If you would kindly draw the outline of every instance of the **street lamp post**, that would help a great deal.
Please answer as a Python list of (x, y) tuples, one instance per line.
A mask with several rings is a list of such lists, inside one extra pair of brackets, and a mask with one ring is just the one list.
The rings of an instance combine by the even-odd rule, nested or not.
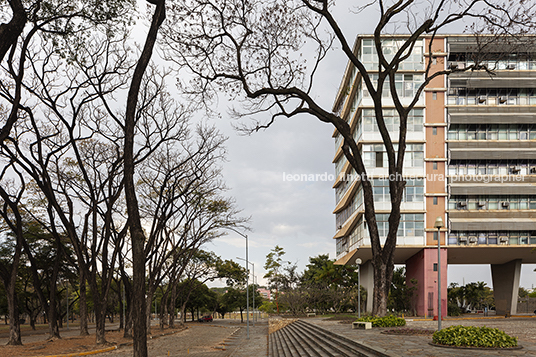
[(67, 317), (67, 330), (70, 330), (69, 323), (69, 282), (67, 282), (67, 305), (66, 309)]
[[(249, 322), (249, 274), (246, 281), (246, 290), (247, 310), (247, 337), (248, 341), (250, 339)], [(227, 226), (223, 227), (222, 227), (233, 231), (241, 236), (245, 238), (246, 242), (246, 252), (245, 250), (246, 256), (246, 271), (248, 271), (248, 262), (249, 264), (248, 255), (248, 236), (231, 227)]]
[(437, 269), (438, 273), (438, 280), (437, 278), (438, 286), (438, 331), (442, 330), (441, 329), (441, 321), (442, 317), (441, 312), (441, 261), (440, 254), (441, 256), (440, 245), (440, 231), (442, 227), (444, 227), (443, 221), (441, 216), (439, 216), (436, 220), (434, 226), (438, 230), (437, 234), (438, 246), (438, 265)]
[[(252, 268), (253, 278), (253, 283), (255, 289), (255, 280), (254, 267), (254, 263), (250, 262), (246, 262), (252, 265), (253, 269)], [(253, 296), (253, 316), (255, 316), (255, 290), (254, 289)], [(253, 319), (253, 326), (255, 326), (255, 317)], [(244, 259), (237, 257), (237, 259), (245, 261)], [(248, 281), (249, 279), (249, 273), (248, 275)], [(249, 304), (249, 300), (248, 298), (248, 302)]]
[(359, 258), (356, 259), (356, 264), (358, 268), (358, 319), (362, 318), (361, 317), (361, 306), (360, 291), (361, 293), (360, 286), (360, 265), (362, 264), (362, 260)]

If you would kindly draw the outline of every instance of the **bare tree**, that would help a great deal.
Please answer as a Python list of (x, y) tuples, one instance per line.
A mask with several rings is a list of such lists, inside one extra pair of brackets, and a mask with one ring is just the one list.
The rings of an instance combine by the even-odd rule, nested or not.
[(0, 174), (0, 196), (2, 200), (2, 205), (0, 208), (0, 215), (4, 222), (4, 230), (11, 231), (11, 235), (15, 238), (15, 244), (9, 244), (9, 242), (3, 242), (3, 249), (9, 249), (8, 254), (3, 255), (4, 257), (9, 256), (9, 260), (0, 259), (0, 274), (6, 293), (10, 326), (8, 345), (22, 345), (19, 318), (18, 298), (16, 287), (24, 237), (23, 224), (22, 216), (19, 207), (25, 191), (25, 182), (23, 177), (20, 173), (15, 171), (17, 179), (10, 180), (6, 177), (13, 167), (11, 163), (6, 163)]
[[(419, 99), (425, 87), (436, 77), (460, 71), (490, 70), (478, 61), (465, 68), (451, 68), (439, 71), (431, 71), (431, 61), (426, 62), (423, 80), (416, 88), (411, 98), (403, 100), (395, 85), (395, 76), (404, 61), (410, 57), (417, 41), (425, 35), (430, 39), (429, 54), (435, 36), (447, 27), (467, 20), (473, 23), (467, 31), (479, 36), (480, 46), (474, 51), (484, 50), (491, 41), (522, 41), (522, 35), (534, 29), (536, 5), (528, 1), (506, 3), (486, 0), (416, 2), (412, 0), (401, 0), (389, 2), (378, 0), (355, 9), (356, 16), (368, 16), (364, 10), (373, 6), (377, 8), (379, 16), (376, 27), (372, 30), (377, 59), (373, 76), (359, 58), (351, 39), (344, 34), (333, 12), (336, 3), (325, 0), (273, 1), (266, 2), (246, 0), (217, 1), (193, 0), (173, 7), (168, 26), (164, 29), (167, 58), (177, 63), (179, 67), (195, 75), (188, 90), (190, 94), (203, 100), (209, 106), (218, 93), (224, 92), (232, 99), (240, 99), (241, 107), (232, 113), (239, 118), (255, 115), (269, 118), (246, 123), (240, 128), (248, 133), (270, 127), (278, 117), (290, 118), (302, 114), (310, 115), (323, 122), (331, 124), (343, 138), (342, 152), (360, 178), (364, 193), (365, 215), (372, 246), (374, 277), (373, 314), (384, 315), (387, 311), (387, 299), (394, 266), (394, 254), (400, 217), (400, 206), (404, 192), (403, 165), (406, 146), (407, 116)], [(322, 106), (315, 96), (315, 79), (320, 63), (336, 43), (339, 53), (348, 59), (350, 67), (360, 74), (363, 84), (373, 101), (376, 120), (387, 154), (390, 191), (391, 209), (388, 232), (385, 243), (381, 244), (376, 219), (372, 185), (350, 125), (340, 114)], [(386, 126), (383, 111), (385, 96), (391, 97), (400, 120), (399, 137), (393, 137)], [(394, 31), (405, 34), (394, 53), (385, 54), (382, 39)], [(314, 54), (304, 60), (300, 55), (307, 50)]]

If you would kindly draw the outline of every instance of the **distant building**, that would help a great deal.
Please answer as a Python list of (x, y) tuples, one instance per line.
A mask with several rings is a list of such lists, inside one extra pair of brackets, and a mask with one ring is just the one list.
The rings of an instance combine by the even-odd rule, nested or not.
[(258, 288), (257, 290), (261, 295), (264, 299), (266, 299), (270, 301), (272, 301), (271, 295), (271, 291), (269, 289), (263, 288)]
[[(437, 315), (437, 230), (433, 227), (437, 217), (442, 217), (447, 226), (441, 230), (442, 314), (447, 313), (447, 264), (491, 264), (497, 314), (516, 313), (521, 263), (536, 263), (536, 255), (530, 252), (536, 245), (536, 48), (516, 48), (511, 42), (487, 47), (485, 62), (496, 74), (492, 76), (483, 70), (459, 72), (433, 79), (419, 99), (408, 120), (404, 175), (407, 181), (403, 202), (394, 263), (406, 265), (408, 279), (417, 278), (418, 291), (414, 304), (419, 315)], [(386, 153), (375, 120), (372, 101), (358, 71), (349, 62), (335, 101), (334, 110), (347, 120), (359, 145), (368, 174), (372, 178), (379, 233), (386, 239), (390, 202)], [(362, 259), (362, 284), (371, 295), (373, 288), (372, 252), (364, 215), (363, 195), (360, 181), (342, 153), (342, 136), (334, 131), (336, 152), (334, 160), (337, 178), (334, 184), (336, 199), (336, 232), (335, 237), (338, 262), (342, 264), (354, 264), (357, 257)], [(445, 35), (434, 38), (431, 54), (427, 53), (431, 39), (425, 36), (418, 41), (411, 55), (404, 61), (395, 77), (395, 86), (401, 95), (403, 104), (408, 104), (424, 77), (425, 64), (432, 60), (431, 73), (448, 68), (463, 68), (471, 64), (477, 43), (475, 37), (464, 35)], [(354, 50), (375, 81), (376, 56), (372, 36), (365, 35), (357, 38)], [(384, 113), (387, 126), (395, 143), (398, 138), (398, 117), (388, 90), (384, 94)], [(394, 35), (383, 40), (384, 53), (395, 53), (403, 37)], [(367, 310), (372, 311), (372, 298), (367, 300)]]

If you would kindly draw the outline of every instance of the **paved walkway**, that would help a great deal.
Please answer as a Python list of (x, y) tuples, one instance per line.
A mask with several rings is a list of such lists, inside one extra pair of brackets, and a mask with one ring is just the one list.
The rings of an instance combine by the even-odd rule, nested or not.
[[(250, 323), (250, 335), (248, 341), (246, 324), (235, 320), (218, 320), (211, 323), (200, 324), (202, 323), (187, 324), (188, 329), (172, 335), (159, 337), (148, 341), (148, 354), (152, 357), (180, 356), (213, 357), (261, 357), (267, 355), (268, 319), (258, 321), (254, 326)], [(100, 354), (99, 357), (132, 357), (132, 346), (126, 346), (114, 351)]]
[[(347, 323), (344, 324), (337, 321), (329, 321), (319, 318), (314, 318), (307, 321), (318, 325), (335, 333), (342, 335), (390, 356), (444, 357), (487, 356), (536, 356), (536, 342), (528, 338), (520, 339), (518, 342), (524, 349), (507, 351), (506, 350), (492, 351), (457, 349), (437, 347), (429, 345), (431, 341), (431, 336), (420, 336), (392, 335), (382, 334), (381, 331), (386, 329), (374, 328), (371, 330), (366, 330), (352, 329), (351, 325)], [(467, 325), (497, 327), (503, 330), (507, 330), (518, 325), (522, 325), (522, 328), (534, 335), (536, 330), (536, 319), (522, 318), (509, 318), (511, 319), (491, 320), (467, 320), (463, 321), (457, 320), (450, 321), (446, 320), (442, 324), (443, 327), (460, 324)], [(437, 327), (437, 322), (427, 321), (408, 321), (407, 327), (420, 328), (432, 328)]]

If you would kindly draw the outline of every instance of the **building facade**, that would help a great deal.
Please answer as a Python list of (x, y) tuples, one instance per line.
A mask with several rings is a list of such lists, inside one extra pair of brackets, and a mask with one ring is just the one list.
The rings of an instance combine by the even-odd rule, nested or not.
[[(462, 71), (434, 78), (427, 86), (408, 118), (407, 141), (404, 168), (406, 183), (397, 238), (395, 264), (406, 264), (407, 279), (417, 278), (417, 290), (414, 305), (417, 314), (424, 316), (437, 315), (438, 230), (433, 226), (436, 218), (441, 217), (446, 224), (439, 234), (441, 246), (441, 279), (442, 315), (447, 313), (447, 264), (491, 264), (497, 314), (515, 313), (521, 263), (536, 263), (536, 254), (531, 254), (536, 242), (536, 50), (503, 45), (488, 45), (484, 51), (478, 51), (478, 61), (494, 71), (492, 76), (487, 70)], [(333, 109), (350, 124), (361, 151), (368, 175), (372, 180), (377, 221), (382, 243), (387, 233), (390, 202), (386, 153), (375, 120), (372, 101), (357, 69), (348, 63)], [(334, 161), (337, 178), (335, 182), (336, 248), (338, 264), (353, 264), (358, 257), (364, 262), (361, 267), (363, 285), (371, 295), (373, 289), (370, 241), (364, 215), (363, 194), (359, 179), (342, 153), (342, 137), (335, 130), (334, 135), (336, 150)], [(447, 69), (463, 69), (474, 63), (479, 45), (473, 36), (446, 35), (434, 38), (430, 48), (430, 38), (424, 37), (417, 42), (411, 54), (401, 65), (395, 77), (395, 86), (403, 104), (409, 104), (423, 81), (427, 64), (431, 61), (431, 73)], [(355, 41), (354, 50), (374, 81), (377, 77), (377, 60), (372, 36), (362, 36)], [(396, 147), (399, 121), (386, 83), (383, 96), (385, 121)], [(404, 39), (396, 36), (382, 39), (383, 52), (388, 58), (398, 50)], [(372, 298), (367, 300), (367, 310), (372, 310)]]

